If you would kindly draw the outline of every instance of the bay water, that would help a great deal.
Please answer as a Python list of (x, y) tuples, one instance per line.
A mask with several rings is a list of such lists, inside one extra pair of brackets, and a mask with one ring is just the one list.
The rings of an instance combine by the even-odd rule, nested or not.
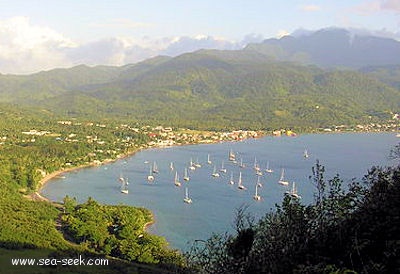
[[(338, 174), (346, 184), (353, 178), (360, 180), (372, 166), (383, 166), (397, 164), (388, 158), (391, 149), (400, 142), (394, 133), (336, 133), (334, 134), (307, 134), (294, 137), (273, 137), (269, 136), (257, 139), (249, 139), (239, 142), (228, 142), (212, 144), (191, 145), (149, 149), (138, 152), (132, 156), (106, 165), (81, 169), (64, 174), (65, 178), (54, 178), (42, 188), (41, 194), (51, 200), (59, 202), (66, 196), (75, 197), (80, 202), (84, 202), (90, 197), (104, 204), (121, 204), (148, 208), (154, 213), (155, 223), (148, 228), (149, 232), (166, 237), (172, 248), (188, 250), (194, 240), (205, 240), (213, 233), (231, 232), (234, 228), (234, 221), (237, 209), (244, 206), (257, 219), (263, 216), (281, 202), (284, 194), (291, 186), (294, 181), (303, 204), (312, 203), (315, 190), (310, 178), (317, 159), (325, 168), (325, 178), (329, 179)], [(256, 161), (263, 173), (259, 178), (262, 185), (258, 190), (261, 200), (256, 202), (253, 198), (258, 177), (253, 167)], [(202, 165), (194, 170), (188, 170), (190, 181), (183, 181), (184, 169), (188, 167), (191, 160)], [(121, 193), (119, 179), (121, 175), (129, 181), (129, 194)], [(150, 172), (150, 167), (155, 161), (159, 171), (153, 182), (149, 183), (147, 177)], [(286, 187), (279, 184), (282, 169), (285, 169), (285, 179), (291, 183)], [(186, 187), (193, 202), (191, 204), (183, 203)], [(240, 190), (237, 185), (240, 172), (242, 176), (242, 183), (248, 190)], [(181, 187), (174, 186), (174, 178), (177, 171), (180, 177)], [(231, 150), (236, 156), (236, 163), (230, 161), (228, 157)], [(275, 172), (271, 173), (264, 172), (268, 165)], [(214, 166), (220, 177), (212, 177)], [(222, 162), (226, 169), (226, 173), (220, 172)], [(239, 167), (241, 160), (246, 167)], [(306, 149), (309, 157), (303, 157)], [(208, 154), (212, 163), (207, 163)], [(235, 184), (230, 184), (231, 175)], [(174, 169), (169, 168), (172, 162)]]

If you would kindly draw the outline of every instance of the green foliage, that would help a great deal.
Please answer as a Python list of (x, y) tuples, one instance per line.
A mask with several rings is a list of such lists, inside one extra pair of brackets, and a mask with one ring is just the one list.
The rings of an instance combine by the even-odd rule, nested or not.
[(30, 201), (25, 199), (10, 186), (1, 181), (0, 190), (0, 247), (4, 247), (10, 249), (37, 248), (56, 249), (63, 250), (71, 247), (65, 240), (55, 227), (55, 220), (59, 214), (58, 210), (48, 203)]
[(120, 67), (96, 67), (92, 68), (81, 66), (69, 69), (55, 70), (27, 76), (0, 76), (0, 88), (4, 87), (0, 96), (0, 102), (12, 102), (29, 106), (40, 106), (57, 114), (78, 117), (102, 119), (106, 118), (133, 119), (149, 123), (155, 122), (170, 126), (209, 129), (243, 128), (260, 129), (306, 127), (321, 127), (342, 124), (350, 124), (385, 121), (390, 117), (390, 112), (396, 112), (400, 104), (400, 91), (382, 82), (370, 71), (368, 75), (354, 71), (327, 71), (310, 66), (273, 62), (261, 53), (249, 50), (231, 52), (203, 50), (173, 58), (156, 58), (135, 65)]
[(126, 206), (114, 206), (102, 205), (90, 198), (86, 203), (74, 206), (76, 207), (71, 206), (71, 199), (67, 198), (65, 199), (69, 204), (68, 209), (62, 217), (64, 231), (77, 242), (85, 246), (90, 250), (103, 254), (108, 255), (130, 261), (155, 264), (165, 264), (182, 265), (183, 261), (178, 252), (168, 249), (167, 243), (164, 238), (154, 235), (148, 234), (145, 230), (145, 225), (152, 221), (151, 213), (147, 210), (143, 208), (137, 208)]
[(398, 89), (400, 89), (400, 66), (398, 65), (390, 65), (386, 66), (381, 66), (367, 67), (360, 70), (361, 71), (366, 74), (377, 79), (394, 87)]
[[(65, 197), (63, 207), (46, 202), (31, 201), (39, 199), (38, 195), (34, 193), (44, 175), (65, 168), (91, 164), (94, 160), (101, 161), (115, 158), (119, 155), (133, 151), (150, 140), (144, 133), (132, 131), (130, 127), (124, 127), (119, 123), (112, 120), (100, 121), (71, 119), (73, 123), (65, 125), (56, 122), (63, 119), (52, 116), (49, 112), (35, 109), (24, 109), (17, 106), (0, 104), (1, 117), (0, 124), (0, 273), (4, 269), (2, 253), (8, 260), (6, 265), (9, 265), (12, 254), (29, 249), (29, 257), (36, 258), (36, 254), (46, 253), (42, 257), (75, 257), (80, 254), (91, 256), (115, 256), (126, 260), (113, 261), (112, 266), (101, 269), (94, 268), (84, 273), (164, 273), (165, 268), (175, 269), (182, 265), (182, 258), (180, 254), (168, 248), (164, 238), (148, 234), (144, 230), (144, 224), (152, 220), (150, 213), (147, 209), (139, 209), (122, 206), (108, 208), (92, 200), (83, 205), (77, 205), (75, 198)], [(149, 268), (142, 264), (134, 265), (126, 261), (137, 261), (161, 265), (162, 269), (157, 266)], [(48, 131), (46, 135), (31, 135), (24, 133), (31, 130)], [(31, 268), (34, 273), (51, 273), (54, 269)], [(32, 273), (22, 267), (13, 269), (6, 273)], [(67, 267), (56, 271), (61, 273), (70, 271), (75, 273), (79, 269)], [(64, 218), (70, 223), (63, 232), (61, 224)], [(75, 243), (67, 241), (73, 238)], [(132, 251), (127, 247), (136, 247)], [(105, 127), (99, 125), (106, 123)], [(141, 128), (138, 124), (133, 125)]]
[[(400, 166), (393, 168), (372, 168), (364, 178), (362, 183), (351, 182), (347, 192), (342, 189), (342, 182), (338, 176), (328, 181), (323, 178), (324, 168), (317, 161), (311, 180), (317, 188), (315, 202), (307, 206), (301, 204), (299, 200), (286, 195), (281, 206), (277, 206), (276, 211), (267, 213), (265, 217), (260, 219), (256, 225), (248, 224), (244, 226), (242, 221), (237, 222), (237, 235), (214, 235), (203, 244), (204, 249), (195, 244), (192, 250), (186, 254), (191, 268), (202, 273), (397, 273), (400, 269), (398, 233), (400, 226), (399, 216), (400, 208)], [(238, 218), (243, 220), (243, 214), (239, 214)]]

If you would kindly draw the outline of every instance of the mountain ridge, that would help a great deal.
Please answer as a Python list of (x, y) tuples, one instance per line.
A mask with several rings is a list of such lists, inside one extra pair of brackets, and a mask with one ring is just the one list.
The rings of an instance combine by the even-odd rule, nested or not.
[[(363, 70), (342, 70), (331, 68), (327, 69), (314, 64), (307, 64), (291, 60), (294, 54), (285, 60), (277, 61), (284, 52), (274, 57), (256, 49), (246, 48), (242, 50), (231, 51), (217, 50), (200, 50), (175, 57), (158, 56), (139, 63), (116, 67), (101, 66), (93, 67), (82, 65), (67, 69), (58, 69), (26, 76), (10, 76), (0, 75), (0, 102), (14, 103), (29, 106), (39, 106), (60, 115), (128, 119), (162, 123), (172, 125), (199, 128), (237, 128), (318, 127), (336, 124), (382, 121), (391, 117), (392, 113), (398, 112), (400, 107), (400, 91), (394, 76), (389, 77), (391, 72), (398, 69), (396, 65), (386, 66), (372, 66)], [(272, 43), (295, 43), (295, 36), (272, 40)], [(335, 34), (343, 38), (346, 31), (340, 31)], [(305, 57), (300, 53), (295, 53), (296, 58)], [(318, 35), (327, 35), (331, 32), (325, 32)]]
[(335, 28), (328, 28), (297, 36), (285, 36), (279, 39), (271, 38), (257, 44), (249, 44), (245, 49), (250, 50), (254, 50), (271, 57), (278, 61), (288, 61), (299, 62), (305, 64), (312, 64), (323, 67), (332, 68), (347, 68), (358, 69), (368, 66), (373, 66), (392, 65), (400, 63), (400, 42), (393, 39), (374, 36), (370, 35), (354, 34), (345, 29)]

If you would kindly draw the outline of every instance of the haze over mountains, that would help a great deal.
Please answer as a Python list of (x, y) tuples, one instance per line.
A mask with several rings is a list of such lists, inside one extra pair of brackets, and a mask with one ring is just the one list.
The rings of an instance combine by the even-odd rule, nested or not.
[(293, 36), (285, 36), (280, 39), (268, 39), (259, 44), (249, 44), (246, 49), (256, 50), (278, 61), (290, 61), (308, 64), (313, 64), (324, 67), (355, 68), (359, 68), (367, 66), (376, 66), (400, 64), (400, 42), (393, 39), (379, 37), (375, 36), (355, 34), (345, 29), (324, 29), (295, 37)]
[(119, 67), (99, 66), (95, 67), (79, 66), (68, 69), (57, 69), (26, 76), (0, 75), (0, 102), (16, 103), (20, 105), (43, 108), (63, 115), (93, 117), (114, 117), (192, 127), (209, 128), (245, 127), (258, 128), (321, 126), (346, 123), (378, 121), (387, 119), (400, 109), (399, 75), (400, 71), (400, 43), (391, 39), (375, 37), (352, 36), (349, 32), (339, 29), (326, 29), (307, 35), (266, 40), (261, 43), (250, 44), (242, 50), (202, 50), (173, 57), (160, 56), (140, 63)]

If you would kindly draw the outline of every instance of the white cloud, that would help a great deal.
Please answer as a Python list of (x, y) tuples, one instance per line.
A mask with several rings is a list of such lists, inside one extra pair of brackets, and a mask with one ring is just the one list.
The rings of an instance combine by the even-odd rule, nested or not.
[(265, 38), (261, 35), (260, 34), (256, 34), (252, 33), (252, 34), (245, 35), (241, 42), (239, 43), (239, 47), (242, 48), (251, 43), (258, 43), (262, 42)]
[(290, 33), (286, 30), (279, 30), (276, 36), (278, 37), (276, 38), (282, 38), (282, 37), (290, 35)]
[(32, 26), (27, 17), (14, 17), (7, 20), (0, 21), (0, 72), (11, 73), (30, 73), (35, 71), (48, 69), (57, 66), (62, 67), (72, 65), (64, 56), (63, 51), (68, 48), (72, 48), (77, 46), (74, 42), (60, 34), (46, 27), (36, 26)]
[(86, 44), (76, 48), (69, 50), (67, 55), (72, 62), (76, 64), (99, 65), (115, 65), (117, 66), (140, 61), (153, 56), (157, 54), (157, 51), (139, 45), (129, 38), (119, 37), (114, 38), (104, 39)]
[(203, 35), (197, 35), (193, 37), (184, 36), (177, 38), (175, 37), (171, 42), (165, 49), (161, 51), (161, 54), (172, 56), (176, 56), (183, 53), (188, 52), (192, 52), (201, 49), (236, 49), (240, 46), (238, 44), (221, 38), (216, 38), (211, 36)]
[(320, 6), (309, 4), (311, 5), (303, 5), (301, 8), (303, 11), (312, 12), (320, 11), (321, 9), (321, 7)]
[[(141, 61), (159, 55), (177, 56), (183, 53), (195, 51), (201, 49), (240, 49), (250, 43), (257, 43), (265, 40), (261, 35), (253, 34), (246, 35), (241, 41), (230, 41), (222, 37), (217, 37), (201, 34), (192, 36), (155, 38), (145, 37), (113, 37), (81, 44), (75, 42), (54, 30), (47, 27), (32, 25), (27, 17), (16, 17), (0, 21), (0, 73), (19, 74), (25, 74), (62, 67), (69, 67), (80, 64), (93, 65), (113, 65), (118, 66)], [(374, 35), (393, 37), (397, 35), (384, 30), (375, 31)], [(277, 35), (279, 38), (289, 34), (288, 30), (280, 30)]]
[[(259, 42), (262, 38), (256, 35), (247, 35), (242, 42), (229, 41), (223, 38), (204, 35), (197, 35), (190, 37), (165, 37), (161, 38), (137, 37), (114, 37), (81, 44), (75, 42), (54, 30), (47, 27), (32, 25), (28, 17), (16, 17), (0, 21), (0, 73), (7, 74), (25, 74), (62, 67), (69, 67), (80, 64), (95, 65), (123, 65), (138, 62), (159, 55), (175, 56), (187, 52), (203, 49), (237, 49), (242, 47), (245, 41)], [(129, 26), (129, 22), (115, 22)]]

